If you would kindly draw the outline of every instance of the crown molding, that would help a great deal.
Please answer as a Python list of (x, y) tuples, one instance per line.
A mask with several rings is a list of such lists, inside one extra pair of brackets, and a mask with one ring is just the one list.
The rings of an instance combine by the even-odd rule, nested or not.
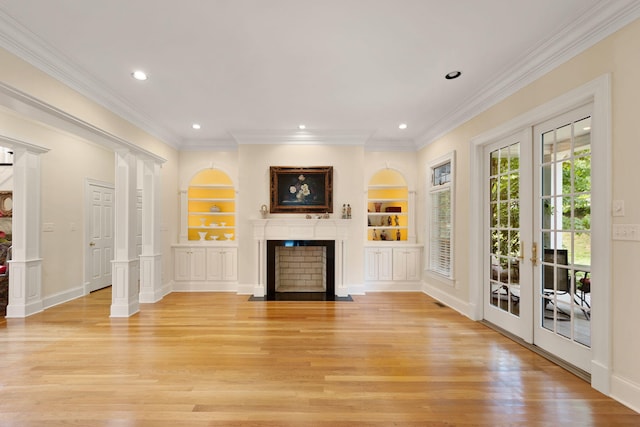
[(431, 126), (429, 131), (417, 138), (416, 148), (420, 149), (442, 137), (454, 129), (543, 76), (552, 70), (640, 17), (640, 3), (636, 0), (609, 0), (600, 2), (575, 19), (561, 31), (533, 48), (495, 79), (495, 84), (482, 89), (464, 102), (457, 108), (444, 115)]
[(370, 139), (365, 145), (365, 151), (370, 152), (413, 152), (417, 151), (416, 145), (414, 140), (410, 139), (395, 140), (393, 139)]
[(74, 90), (106, 108), (131, 123), (173, 147), (178, 149), (182, 142), (172, 133), (166, 129), (158, 126), (153, 120), (137, 110), (124, 99), (108, 89), (106, 84), (92, 76), (59, 51), (15, 20), (0, 7), (0, 46), (57, 80)]
[(298, 130), (294, 131), (284, 130), (240, 130), (229, 132), (236, 142), (241, 145), (248, 144), (277, 144), (310, 145), (322, 144), (327, 145), (364, 145), (371, 137), (374, 131), (340, 130), (334, 130), (328, 131), (322, 130)]
[(5, 147), (10, 147), (16, 149), (20, 148), (24, 149), (29, 152), (39, 154), (43, 154), (48, 152), (50, 149), (43, 147), (30, 143), (17, 139), (13, 138), (9, 136), (0, 134), (0, 144)]
[(52, 105), (44, 102), (30, 95), (1, 82), (0, 83), (0, 105), (29, 118), (77, 136), (96, 144), (114, 150), (126, 150), (135, 153), (143, 158), (159, 163), (165, 163), (165, 159), (130, 142), (95, 126)]
[(235, 140), (231, 139), (185, 139), (180, 149), (182, 151), (238, 151), (238, 145)]

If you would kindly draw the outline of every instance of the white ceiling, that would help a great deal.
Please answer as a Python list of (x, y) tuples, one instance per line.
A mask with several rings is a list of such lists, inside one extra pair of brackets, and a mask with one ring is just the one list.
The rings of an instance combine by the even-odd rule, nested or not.
[[(176, 147), (191, 148), (249, 142), (322, 140), (331, 143), (357, 143), (413, 149), (424, 145), (573, 56), (640, 15), (638, 0), (151, 0), (0, 0), (0, 45), (18, 55)], [(143, 69), (150, 75), (146, 83), (133, 80), (130, 74), (134, 69)], [(444, 75), (453, 70), (463, 71), (458, 80), (445, 80)], [(296, 128), (302, 122), (309, 128), (304, 134)], [(198, 132), (190, 127), (195, 121), (203, 126)], [(397, 129), (400, 122), (408, 123), (406, 131)]]

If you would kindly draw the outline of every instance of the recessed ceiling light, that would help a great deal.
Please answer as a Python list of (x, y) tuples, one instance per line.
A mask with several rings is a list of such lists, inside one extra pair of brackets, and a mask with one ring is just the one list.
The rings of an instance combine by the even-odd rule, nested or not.
[(453, 71), (446, 74), (445, 77), (448, 80), (455, 79), (461, 76), (462, 73), (459, 71)]
[(147, 74), (143, 71), (139, 70), (137, 70), (132, 73), (132, 77), (136, 79), (136, 80), (143, 81), (147, 80), (148, 78)]
[(304, 124), (299, 124), (298, 127), (301, 131), (302, 130), (306, 129), (306, 125)]
[(406, 123), (402, 123), (397, 127), (402, 130), (407, 129), (407, 127), (408, 127)]
[(197, 130), (201, 129), (201, 125), (197, 123), (193, 123), (195, 124), (192, 124), (192, 128), (196, 130)]

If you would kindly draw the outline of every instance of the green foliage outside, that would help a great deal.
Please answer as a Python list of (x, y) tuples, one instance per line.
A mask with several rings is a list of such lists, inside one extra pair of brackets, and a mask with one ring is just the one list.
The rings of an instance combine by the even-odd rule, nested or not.
[[(496, 172), (500, 171), (500, 175), (492, 179), (490, 185), (490, 225), (493, 230), (491, 234), (491, 253), (499, 255), (501, 264), (507, 264), (507, 257), (516, 257), (520, 250), (519, 233), (512, 230), (520, 227), (519, 220), (520, 209), (519, 202), (519, 157), (508, 158), (502, 157), (500, 159), (492, 158), (491, 170)], [(575, 196), (563, 198), (562, 217), (562, 230), (574, 230), (575, 233), (563, 233), (563, 243), (565, 248), (571, 248), (571, 239), (573, 234), (574, 242), (574, 264), (591, 265), (591, 259), (591, 156), (584, 156), (562, 163), (562, 194)], [(551, 215), (550, 207), (547, 205), (543, 214), (547, 223)], [(574, 222), (573, 227), (571, 223), (572, 218), (572, 208)]]

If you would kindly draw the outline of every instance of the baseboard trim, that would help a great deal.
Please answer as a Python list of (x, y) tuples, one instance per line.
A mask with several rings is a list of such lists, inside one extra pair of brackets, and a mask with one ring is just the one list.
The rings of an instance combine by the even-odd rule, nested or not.
[(640, 385), (630, 381), (617, 375), (613, 375), (611, 382), (611, 397), (633, 410), (640, 413)]
[(68, 302), (86, 295), (85, 289), (83, 285), (58, 293), (45, 297), (42, 301), (44, 310), (60, 304)]

